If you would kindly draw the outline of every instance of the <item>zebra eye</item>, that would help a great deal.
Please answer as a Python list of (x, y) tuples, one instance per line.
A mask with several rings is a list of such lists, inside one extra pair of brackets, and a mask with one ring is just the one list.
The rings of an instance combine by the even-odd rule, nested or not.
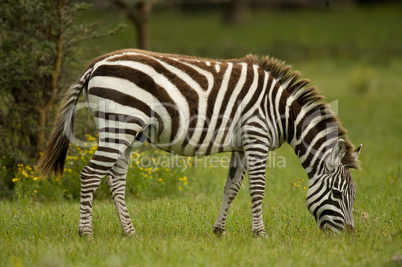
[(332, 189), (332, 193), (334, 198), (341, 199), (342, 199), (342, 195), (341, 191), (340, 191), (336, 189)]

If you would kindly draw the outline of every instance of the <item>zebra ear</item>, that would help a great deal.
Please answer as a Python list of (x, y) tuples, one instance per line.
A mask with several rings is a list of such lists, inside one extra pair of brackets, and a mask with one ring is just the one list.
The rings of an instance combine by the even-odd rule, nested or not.
[(336, 166), (340, 165), (342, 159), (346, 153), (346, 148), (345, 141), (342, 139), (338, 139), (333, 147), (330, 155), (328, 161), (327, 159), (326, 166), (327, 170), (331, 172), (332, 171), (334, 170)]
[(362, 147), (362, 143), (358, 148), (356, 148), (352, 154), (355, 160), (359, 157), (358, 156), (360, 153)]

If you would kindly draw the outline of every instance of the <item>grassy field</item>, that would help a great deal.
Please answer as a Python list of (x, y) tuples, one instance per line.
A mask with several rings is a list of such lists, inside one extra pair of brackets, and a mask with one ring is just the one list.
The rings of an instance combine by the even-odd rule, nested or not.
[[(364, 63), (381, 62), (386, 63), (402, 53), (402, 37), (395, 33), (401, 21), (400, 15), (402, 7), (378, 7), (367, 9), (332, 9), (321, 11), (293, 11), (263, 9), (250, 11), (248, 18), (243, 24), (236, 26), (230, 26), (223, 23), (222, 14), (216, 10), (212, 12), (189, 12), (185, 13), (170, 11), (163, 11), (155, 12), (150, 21), (150, 41), (152, 50), (160, 52), (176, 53), (215, 58), (235, 58), (242, 57), (250, 53), (261, 55), (271, 55), (291, 62), (329, 59), (358, 61)], [(126, 20), (123, 13), (107, 12), (98, 12), (83, 15), (81, 20), (102, 20), (98, 32), (107, 32), (119, 24), (127, 25), (122, 32), (116, 35), (98, 40), (88, 41), (82, 44), (88, 47), (88, 51), (83, 57), (89, 63), (93, 58), (103, 53), (123, 48), (132, 48), (136, 46), (135, 31), (133, 25)]]
[(78, 203), (2, 203), (0, 259), (3, 266), (230, 266), (234, 265), (239, 266), (320, 266), (336, 262), (338, 266), (398, 266), (396, 261), (400, 261), (400, 220), (400, 209), (397, 204), (387, 207), (385, 212), (378, 213), (356, 207), (355, 220), (357, 231), (354, 235), (324, 236), (316, 227), (313, 219), (304, 208), (302, 193), (294, 192), (298, 197), (288, 198), (289, 202), (282, 201), (270, 194), (266, 201), (264, 210), (268, 236), (264, 240), (252, 237), (251, 230), (250, 206), (246, 190), (243, 190), (234, 204), (229, 216), (226, 234), (222, 238), (214, 237), (211, 227), (219, 208), (219, 199), (216, 194), (198, 195), (188, 198), (160, 199), (145, 201), (131, 200), (129, 206), (136, 228), (138, 237), (134, 239), (123, 238), (112, 203), (108, 202), (95, 202), (94, 215), (94, 241), (84, 241), (76, 234), (79, 209)]
[[(335, 236), (322, 235), (305, 206), (307, 178), (294, 153), (287, 145), (275, 152), (276, 159), (283, 156), (286, 160), (286, 168), (267, 167), (267, 186), (263, 209), (267, 235), (265, 239), (254, 238), (251, 232), (251, 205), (246, 180), (230, 211), (225, 235), (221, 238), (215, 237), (211, 230), (220, 206), (226, 173), (224, 168), (198, 168), (187, 171), (188, 185), (178, 196), (141, 200), (129, 197), (128, 206), (138, 236), (134, 239), (124, 238), (112, 202), (95, 200), (93, 226), (95, 238), (91, 241), (82, 240), (77, 233), (79, 214), (79, 201), (37, 202), (28, 200), (0, 202), (0, 266), (319, 266), (336, 264), (340, 266), (402, 266), (402, 257), (401, 158), (402, 110), (399, 105), (402, 98), (402, 37), (396, 34), (401, 23), (400, 7), (362, 10), (345, 10), (319, 13), (307, 12), (258, 12), (251, 14), (248, 22), (238, 28), (221, 25), (217, 13), (184, 15), (180, 13), (156, 13), (152, 20), (152, 45), (155, 50), (213, 57), (237, 57), (251, 52), (257, 54), (271, 54), (285, 59), (312, 81), (337, 111), (354, 145), (364, 144), (360, 156), (362, 170), (352, 172), (357, 190), (354, 215), (356, 231), (352, 236), (346, 233)], [(106, 39), (97, 53), (133, 46), (134, 39), (120, 35)], [(104, 19), (111, 20), (112, 14)]]

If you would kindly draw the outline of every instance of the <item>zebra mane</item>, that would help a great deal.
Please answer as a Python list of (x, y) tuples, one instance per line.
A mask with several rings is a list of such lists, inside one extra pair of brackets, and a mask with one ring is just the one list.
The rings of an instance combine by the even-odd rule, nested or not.
[(346, 147), (346, 154), (342, 159), (342, 163), (349, 168), (359, 169), (359, 162), (354, 155), (354, 147), (348, 138), (346, 130), (342, 127), (340, 122), (330, 109), (328, 104), (324, 103), (324, 97), (320, 95), (316, 87), (312, 86), (308, 86), (311, 80), (305, 79), (301, 79), (302, 74), (298, 71), (293, 71), (290, 65), (286, 65), (285, 62), (278, 59), (267, 56), (260, 59), (259, 57), (252, 55), (247, 55), (244, 60), (258, 65), (263, 69), (267, 71), (279, 82), (301, 107), (308, 107), (307, 115), (318, 111), (323, 115), (321, 120), (316, 126), (320, 128), (323, 127), (329, 123), (336, 123), (338, 130), (338, 137), (344, 139)]

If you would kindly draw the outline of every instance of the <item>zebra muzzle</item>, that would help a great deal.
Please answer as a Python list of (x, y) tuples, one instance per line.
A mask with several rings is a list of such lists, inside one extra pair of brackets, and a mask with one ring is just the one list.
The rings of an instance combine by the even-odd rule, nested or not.
[(345, 224), (347, 225), (345, 227), (348, 232), (353, 233), (354, 233), (355, 229), (353, 225), (349, 224)]

